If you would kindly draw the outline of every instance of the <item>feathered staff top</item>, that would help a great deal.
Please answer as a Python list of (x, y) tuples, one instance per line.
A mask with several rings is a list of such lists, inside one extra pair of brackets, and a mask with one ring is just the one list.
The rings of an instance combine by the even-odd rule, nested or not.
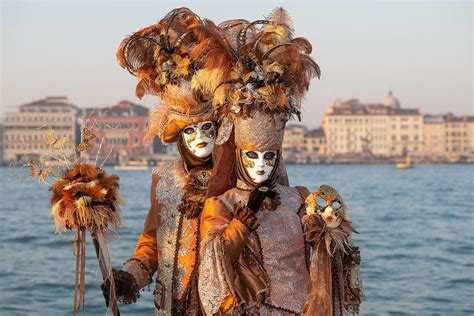
[(217, 67), (210, 69), (205, 67), (196, 71), (195, 75), (192, 79), (192, 87), (212, 96), (212, 103), (215, 111), (222, 117), (247, 115), (254, 109), (272, 114), (286, 113), (289, 117), (295, 114), (299, 116), (301, 101), (308, 88), (310, 80), (315, 76), (320, 77), (320, 68), (309, 55), (312, 51), (312, 47), (308, 40), (302, 37), (293, 38), (293, 24), (286, 10), (276, 7), (267, 19), (250, 22), (243, 20), (233, 20), (224, 22), (219, 25), (224, 40), (228, 42), (228, 46), (235, 61), (230, 71), (226, 68), (220, 73), (226, 80), (217, 81), (214, 74), (221, 70)]

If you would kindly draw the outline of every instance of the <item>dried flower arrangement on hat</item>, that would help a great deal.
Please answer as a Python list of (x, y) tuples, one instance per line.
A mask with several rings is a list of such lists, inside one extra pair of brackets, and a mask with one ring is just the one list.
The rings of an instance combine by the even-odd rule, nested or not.
[(140, 99), (145, 93), (162, 96), (165, 91), (165, 87), (169, 85), (179, 85), (184, 81), (191, 81), (197, 70), (204, 66), (210, 71), (217, 68), (220, 73), (214, 72), (215, 80), (223, 80), (230, 70), (225, 71), (225, 65), (229, 65), (233, 58), (221, 36), (219, 28), (210, 20), (202, 19), (189, 9), (183, 7), (171, 11), (162, 20), (131, 35), (123, 40), (117, 52), (117, 58), (121, 67), (125, 68), (139, 80), (136, 89), (136, 94)]
[(228, 116), (242, 111), (244, 115), (248, 113), (250, 108), (254, 107), (258, 110), (272, 114), (283, 113), (299, 115), (302, 98), (308, 88), (310, 80), (315, 76), (320, 77), (320, 68), (309, 55), (312, 51), (312, 47), (308, 40), (302, 37), (294, 38), (292, 22), (286, 10), (282, 8), (276, 8), (266, 19), (250, 22), (243, 20), (234, 20), (223, 22), (219, 26), (223, 35), (227, 41), (236, 60), (230, 72), (225, 71), (228, 75), (224, 81), (216, 81), (206, 68), (200, 69), (192, 79), (193, 87), (213, 95), (212, 102), (219, 115)]

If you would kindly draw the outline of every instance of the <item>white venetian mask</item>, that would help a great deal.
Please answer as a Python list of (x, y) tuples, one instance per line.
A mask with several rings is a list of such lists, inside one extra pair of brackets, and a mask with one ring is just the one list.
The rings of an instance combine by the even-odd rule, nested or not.
[(335, 189), (328, 185), (321, 185), (317, 191), (310, 194), (306, 199), (306, 213), (309, 215), (316, 214), (320, 215), (325, 222), (328, 228), (335, 228), (339, 226), (343, 219), (347, 219), (345, 212), (345, 206), (339, 194)]
[(324, 210), (324, 211), (320, 213), (321, 216), (326, 223), (327, 227), (331, 228), (335, 228), (339, 226), (340, 225), (342, 220), (340, 215), (339, 213), (339, 209), (337, 209), (331, 206), (327, 206)]
[(184, 142), (187, 148), (191, 153), (197, 157), (201, 158), (205, 158), (211, 155), (213, 150), (216, 136), (216, 129), (215, 124), (211, 121), (205, 121), (195, 124), (186, 126), (182, 132)]
[(242, 150), (241, 155), (244, 167), (248, 175), (249, 175), (253, 182), (257, 183), (261, 183), (267, 180), (275, 166), (277, 155), (277, 151), (264, 151), (264, 152), (249, 150)]

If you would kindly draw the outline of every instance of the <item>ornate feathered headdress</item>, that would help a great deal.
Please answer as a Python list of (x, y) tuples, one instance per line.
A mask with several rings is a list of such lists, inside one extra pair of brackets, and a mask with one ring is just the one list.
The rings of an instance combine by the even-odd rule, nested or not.
[[(293, 24), (286, 10), (282, 8), (276, 8), (267, 19), (250, 22), (243, 20), (231, 20), (219, 24), (222, 35), (227, 42), (232, 54), (236, 59), (230, 72), (227, 68), (225, 80), (219, 81), (214, 79), (212, 73), (220, 71), (215, 68), (212, 72), (204, 67), (196, 71), (196, 75), (192, 79), (192, 87), (212, 96), (213, 110), (222, 122), (221, 134), (229, 135), (234, 118), (248, 116), (256, 110), (264, 112), (270, 115), (286, 115), (288, 119), (295, 114), (299, 117), (302, 99), (308, 88), (310, 80), (315, 76), (320, 77), (320, 68), (309, 55), (312, 51), (312, 47), (308, 40), (302, 37), (293, 38)], [(217, 143), (222, 143), (226, 139), (224, 135)]]
[(146, 94), (151, 94), (161, 96), (165, 86), (169, 83), (177, 84), (182, 80), (189, 80), (192, 72), (192, 67), (190, 57), (191, 50), (196, 44), (196, 38), (191, 30), (195, 26), (201, 24), (201, 19), (186, 7), (173, 10), (165, 16), (162, 20), (155, 24), (140, 30), (125, 38), (121, 43), (117, 52), (117, 58), (119, 63), (122, 68), (126, 68), (132, 75), (136, 76), (139, 81), (136, 87), (136, 94), (140, 99)]
[[(220, 24), (224, 37), (230, 42), (230, 46), (237, 59), (226, 81), (220, 82), (214, 86), (213, 104), (218, 108), (223, 106), (225, 111), (235, 112), (251, 104), (261, 110), (269, 112), (286, 112), (292, 114), (299, 110), (301, 99), (306, 91), (312, 78), (320, 75), (320, 68), (309, 55), (312, 50), (311, 44), (303, 37), (294, 38), (292, 22), (286, 11), (282, 8), (276, 8), (267, 19), (250, 22), (243, 20), (233, 20), (224, 22)], [(198, 82), (199, 76), (194, 76), (192, 86), (201, 88), (205, 87), (208, 81)], [(196, 72), (206, 72), (205, 68)]]
[(235, 58), (222, 36), (221, 31), (212, 21), (200, 18), (193, 12), (186, 8), (179, 8), (171, 11), (158, 23), (143, 29), (129, 36), (122, 41), (117, 53), (117, 58), (121, 66), (139, 79), (136, 89), (136, 95), (140, 98), (145, 94), (159, 95), (164, 104), (157, 107), (151, 116), (147, 138), (159, 135), (163, 142), (171, 142), (176, 140), (180, 128), (196, 122), (209, 119), (211, 110), (207, 104), (210, 94), (198, 89), (193, 90), (190, 83), (197, 74), (198, 70), (205, 68), (207, 75), (212, 74), (212, 78), (219, 82), (223, 81), (230, 73)]

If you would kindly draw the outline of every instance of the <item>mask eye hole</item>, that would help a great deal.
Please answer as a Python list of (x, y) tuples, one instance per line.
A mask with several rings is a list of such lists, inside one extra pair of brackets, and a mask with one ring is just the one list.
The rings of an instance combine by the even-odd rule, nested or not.
[(183, 131), (184, 133), (189, 135), (190, 134), (194, 133), (195, 132), (195, 128), (193, 127), (186, 127)]
[(317, 198), (316, 201), (317, 205), (321, 207), (326, 207), (327, 205), (325, 200), (321, 198)]
[(211, 128), (213, 124), (210, 122), (208, 122), (206, 123), (201, 126), (201, 130), (207, 130), (211, 129)]
[(341, 206), (342, 205), (338, 202), (336, 201), (332, 203), (332, 208), (335, 209), (339, 209)]
[(256, 152), (252, 151), (249, 151), (245, 153), (246, 156), (251, 159), (256, 159), (258, 158), (258, 154)]
[(269, 160), (271, 160), (277, 155), (273, 152), (268, 152), (264, 154), (264, 159)]

